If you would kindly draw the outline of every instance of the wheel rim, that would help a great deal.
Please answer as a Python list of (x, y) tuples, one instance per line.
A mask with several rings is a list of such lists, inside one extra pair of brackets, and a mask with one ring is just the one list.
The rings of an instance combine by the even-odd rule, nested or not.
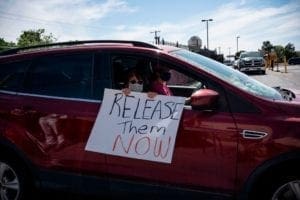
[(6, 163), (0, 162), (0, 199), (5, 200), (14, 200), (18, 199), (20, 191), (20, 183), (18, 178), (14, 170), (8, 165)]
[(272, 200), (300, 200), (300, 180), (294, 180), (296, 181), (291, 181), (283, 185), (277, 189), (272, 198)]

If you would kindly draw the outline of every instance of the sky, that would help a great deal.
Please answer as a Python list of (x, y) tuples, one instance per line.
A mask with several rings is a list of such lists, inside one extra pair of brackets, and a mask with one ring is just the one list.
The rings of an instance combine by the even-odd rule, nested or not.
[(237, 35), (238, 37), (238, 50), (256, 50), (261, 48), (262, 42), (268, 40), (274, 45), (280, 45), (284, 46), (289, 43), (294, 44), (296, 50), (300, 50), (300, 0), (216, 0), (212, 1), (202, 0), (47, 0), (0, 0), (0, 37), (8, 41), (16, 42), (23, 30), (44, 28), (47, 34), (52, 33), (58, 42), (74, 40), (99, 40), (103, 39), (136, 40), (154, 43), (154, 36), (153, 31), (161, 31), (157, 34), (166, 41), (177, 42), (186, 45), (191, 36), (199, 36), (202, 41), (202, 47), (207, 46), (207, 33), (206, 22), (202, 22), (203, 19), (213, 19), (208, 24), (209, 48), (225, 55), (235, 53), (237, 49)]

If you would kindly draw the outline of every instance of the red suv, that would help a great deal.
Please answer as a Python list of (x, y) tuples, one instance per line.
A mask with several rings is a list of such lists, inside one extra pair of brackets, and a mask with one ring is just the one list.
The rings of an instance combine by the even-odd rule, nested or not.
[[(1, 199), (15, 200), (30, 199), (32, 187), (59, 189), (118, 198), (126, 196), (143, 198), (208, 199), (300, 199), (300, 108), (299, 97), (294, 93), (290, 93), (288, 101), (283, 97), (282, 92), (256, 81), (250, 77), (213, 60), (187, 50), (132, 41), (76, 41), (14, 49), (2, 52), (0, 56), (0, 193)], [(189, 101), (184, 105), (176, 132), (177, 136), (173, 146), (171, 162), (159, 162), (143, 159), (142, 153), (139, 159), (90, 151), (86, 147), (101, 107), (105, 89), (112, 89), (119, 92), (124, 86), (124, 75), (128, 69), (134, 68), (140, 72), (144, 81), (144, 91), (148, 91), (156, 65), (166, 65), (172, 72), (172, 78), (168, 82), (168, 86), (174, 96), (186, 97)]]

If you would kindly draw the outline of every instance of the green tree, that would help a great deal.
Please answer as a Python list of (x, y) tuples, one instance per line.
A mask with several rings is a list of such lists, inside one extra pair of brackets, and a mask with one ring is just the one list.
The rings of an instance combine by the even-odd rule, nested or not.
[(284, 48), (284, 55), (285, 55), (287, 60), (292, 57), (296, 56), (295, 47), (292, 43), (288, 43)]
[(38, 29), (36, 30), (31, 30), (23, 31), (19, 38), (18, 39), (17, 45), (20, 47), (42, 44), (47, 44), (55, 42), (57, 40), (51, 33), (48, 35), (45, 34), (45, 29)]
[(261, 49), (265, 52), (263, 53), (267, 53), (271, 52), (271, 49), (273, 49), (273, 46), (270, 41), (263, 41), (263, 43)]
[(274, 47), (274, 51), (275, 51), (277, 56), (278, 62), (282, 62), (283, 60), (285, 50), (283, 46), (279, 45), (275, 45)]
[(6, 41), (2, 38), (0, 38), (0, 51), (12, 48), (16, 46), (16, 44), (12, 42), (8, 42)]

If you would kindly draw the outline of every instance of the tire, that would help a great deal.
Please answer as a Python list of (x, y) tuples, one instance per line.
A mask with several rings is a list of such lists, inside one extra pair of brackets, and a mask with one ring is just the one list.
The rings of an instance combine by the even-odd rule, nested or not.
[(289, 172), (286, 168), (283, 172), (279, 173), (274, 173), (273, 176), (269, 174), (269, 175), (263, 178), (260, 182), (255, 185), (256, 187), (255, 191), (252, 191), (251, 198), (249, 199), (254, 200), (300, 200), (300, 177), (299, 172), (291, 171)]
[(0, 158), (0, 199), (6, 200), (23, 200), (27, 199), (25, 197), (27, 193), (27, 189), (29, 185), (29, 181), (28, 174), (23, 167), (21, 167), (19, 163), (15, 161), (9, 160), (11, 159)]
[(272, 200), (299, 200), (300, 198), (300, 182), (299, 178), (298, 180), (294, 179), (296, 180), (291, 180), (287, 182), (281, 183), (273, 193), (272, 196)]

